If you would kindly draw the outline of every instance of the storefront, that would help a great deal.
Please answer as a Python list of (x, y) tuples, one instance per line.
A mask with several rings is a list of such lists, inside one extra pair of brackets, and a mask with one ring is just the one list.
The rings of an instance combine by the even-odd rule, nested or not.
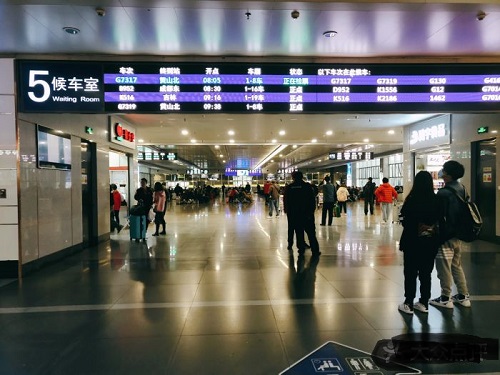
[(412, 155), (412, 159), (411, 167), (413, 170), (413, 175), (423, 170), (430, 172), (433, 178), (433, 184), (436, 191), (443, 186), (443, 181), (438, 177), (438, 173), (444, 163), (451, 158), (450, 154), (451, 134), (451, 115), (442, 115), (410, 126), (408, 132), (409, 138), (405, 140)]

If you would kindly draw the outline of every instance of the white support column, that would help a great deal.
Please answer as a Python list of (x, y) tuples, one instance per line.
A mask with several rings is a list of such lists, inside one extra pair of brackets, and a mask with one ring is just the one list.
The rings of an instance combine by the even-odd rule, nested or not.
[(0, 59), (0, 176), (0, 236), (4, 245), (0, 247), (0, 263), (9, 261), (18, 262), (20, 254), (19, 247), (19, 220), (18, 209), (19, 205), (18, 182), (18, 148), (16, 122), (16, 115), (14, 83), (14, 59)]

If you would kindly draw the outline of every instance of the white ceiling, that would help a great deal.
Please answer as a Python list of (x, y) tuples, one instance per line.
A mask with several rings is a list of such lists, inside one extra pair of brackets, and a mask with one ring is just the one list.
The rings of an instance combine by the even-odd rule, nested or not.
[[(60, 59), (135, 59), (191, 61), (221, 61), (314, 62), (339, 61), (352, 62), (371, 61), (496, 62), (500, 61), (500, 5), (498, 0), (462, 2), (458, 0), (379, 2), (374, 0), (334, 2), (320, 0), (314, 1), (288, 2), (276, 0), (240, 1), (185, 0), (181, 1), (105, 0), (100, 1), (72, 0), (35, 1), (0, 0), (0, 56), (43, 58), (55, 56)], [(163, 145), (176, 150), (181, 158), (203, 168), (217, 169), (236, 164), (236, 160), (246, 160), (250, 168), (282, 143), (291, 144), (269, 169), (308, 165), (309, 169), (325, 167), (324, 157), (332, 150), (373, 145), (372, 151), (380, 153), (401, 149), (403, 126), (434, 114), (357, 114), (282, 115), (228, 115), (224, 114), (196, 115), (123, 115), (124, 119), (137, 127), (137, 135), (147, 144)], [(80, 34), (70, 35), (62, 30), (67, 26), (79, 28)], [(339, 34), (329, 39), (321, 35), (328, 30), (335, 30)], [(229, 143), (228, 130), (234, 130), (234, 144)], [(481, 11), (487, 14), (483, 21), (477, 21), (477, 15)], [(292, 10), (298, 10), (301, 14), (296, 20), (291, 17)], [(105, 11), (103, 18), (95, 12), (98, 7)], [(181, 134), (182, 128), (190, 131), (188, 137)], [(282, 137), (278, 133), (281, 129), (287, 132)], [(329, 129), (334, 133), (330, 136), (324, 135)], [(396, 132), (393, 136), (386, 132), (391, 129)], [(310, 143), (314, 137), (318, 143)], [(293, 144), (301, 145), (294, 150)]]

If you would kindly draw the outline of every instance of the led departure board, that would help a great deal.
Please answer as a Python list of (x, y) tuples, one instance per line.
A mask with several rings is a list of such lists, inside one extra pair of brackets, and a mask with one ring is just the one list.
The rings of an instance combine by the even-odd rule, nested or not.
[(90, 63), (70, 62), (20, 61), (19, 66), (19, 102), (21, 111), (59, 112), (154, 113), (228, 112), (249, 113), (267, 112), (272, 113), (326, 113), (359, 111), (380, 112), (416, 112), (498, 110), (500, 99), (500, 64), (494, 64), (337, 64), (213, 63), (185, 63), (101, 62)]

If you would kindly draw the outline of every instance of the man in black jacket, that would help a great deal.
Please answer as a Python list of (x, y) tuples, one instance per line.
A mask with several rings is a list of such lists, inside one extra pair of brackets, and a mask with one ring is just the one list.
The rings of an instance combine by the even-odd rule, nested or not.
[(303, 255), (305, 251), (304, 230), (307, 234), (310, 242), (311, 250), (314, 256), (318, 256), (321, 254), (319, 250), (319, 245), (316, 237), (314, 215), (316, 207), (315, 197), (313, 189), (311, 185), (303, 181), (303, 173), (295, 170), (292, 174), (293, 182), (287, 186), (284, 196), (284, 211), (287, 215), (288, 223), (289, 227), (295, 232), (296, 236), (299, 255)]
[(375, 183), (372, 182), (372, 177), (369, 177), (367, 182), (363, 188), (364, 206), (364, 212), (366, 216), (368, 213), (368, 208), (369, 206), (370, 214), (373, 215), (374, 213), (374, 201)]
[(144, 208), (145, 212), (144, 214), (147, 215), (152, 207), (153, 203), (153, 190), (148, 186), (147, 185), (148, 182), (146, 178), (142, 178), (140, 182), (141, 186), (136, 191), (134, 198), (134, 199), (139, 202), (137, 203)]
[[(441, 246), (438, 251), (435, 262), (438, 277), (440, 281), (441, 291), (441, 296), (430, 301), (430, 304), (438, 307), (449, 308), (453, 308), (455, 302), (465, 307), (470, 307), (471, 305), (467, 284), (461, 261), (461, 240), (457, 239), (456, 226), (460, 212), (459, 201), (456, 195), (457, 193), (465, 199), (465, 189), (457, 180), (464, 176), (464, 166), (458, 162), (453, 160), (445, 162), (439, 176), (445, 181), (445, 188), (440, 189), (437, 194), (441, 199), (444, 205), (445, 217), (445, 225), (440, 227), (441, 235), (445, 241)], [(451, 296), (453, 281), (456, 285), (458, 294)]]

